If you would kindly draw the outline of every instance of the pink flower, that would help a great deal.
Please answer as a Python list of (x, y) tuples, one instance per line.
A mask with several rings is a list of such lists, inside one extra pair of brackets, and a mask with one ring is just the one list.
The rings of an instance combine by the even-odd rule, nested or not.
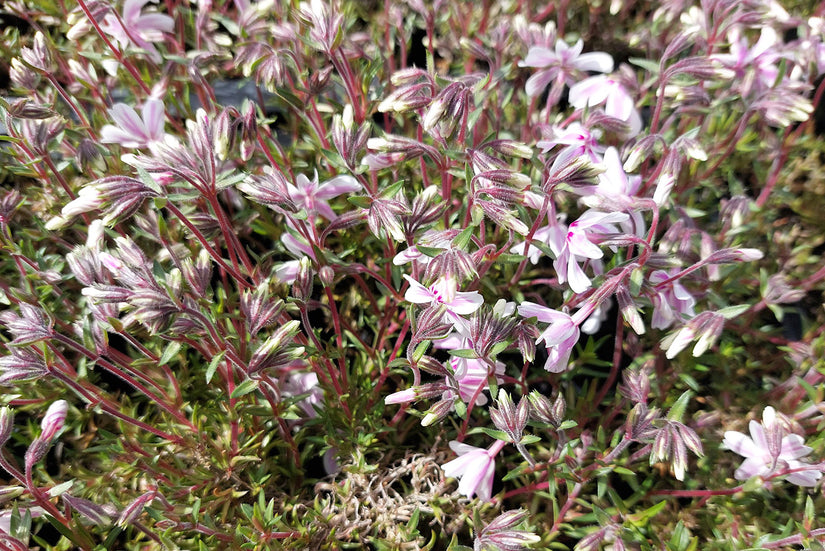
[(544, 367), (548, 372), (559, 373), (567, 370), (570, 355), (574, 346), (578, 341), (580, 334), (579, 326), (573, 318), (567, 314), (530, 302), (523, 302), (518, 308), (519, 314), (524, 317), (536, 317), (539, 321), (551, 324), (541, 333), (535, 344), (543, 342), (547, 348), (548, 357)]
[[(452, 356), (449, 361), (450, 366), (454, 371), (454, 378), (458, 385), (458, 394), (463, 401), (468, 403), (480, 386), (484, 390), (489, 389), (488, 380), (490, 375), (487, 363), (480, 359), (464, 358)], [(473, 345), (469, 338), (460, 336), (454, 333), (452, 335), (433, 343), (434, 348), (451, 350), (458, 349), (472, 349)], [(499, 383), (504, 382), (498, 375), (503, 375), (506, 366), (501, 362), (496, 361), (494, 373)], [(475, 404), (484, 406), (487, 402), (487, 397), (481, 392), (477, 398)], [(445, 398), (450, 396), (447, 392)]]
[(163, 32), (170, 33), (174, 30), (174, 21), (170, 16), (155, 12), (142, 14), (141, 10), (148, 0), (125, 0), (122, 14), (120, 18), (113, 14), (106, 15), (100, 26), (103, 31), (113, 37), (122, 49), (132, 44), (148, 52), (151, 59), (156, 63), (160, 63), (163, 59), (151, 43), (163, 41)]
[(585, 274), (579, 263), (585, 259), (599, 259), (603, 257), (603, 253), (599, 247), (591, 241), (593, 234), (601, 234), (618, 233), (617, 229), (611, 224), (625, 222), (629, 219), (628, 214), (620, 213), (605, 213), (588, 210), (577, 220), (570, 224), (563, 243), (551, 241), (549, 245), (557, 257), (554, 261), (559, 283), (568, 282), (571, 289), (578, 294), (587, 290), (591, 285), (591, 281)]
[(682, 321), (695, 316), (694, 307), (696, 299), (677, 281), (673, 281), (664, 285), (660, 285), (669, 279), (680, 270), (673, 269), (668, 272), (661, 270), (656, 270), (650, 274), (649, 281), (654, 284), (656, 293), (652, 298), (654, 309), (652, 327), (660, 329), (667, 329), (675, 320)]
[(577, 109), (581, 109), (587, 106), (593, 107), (601, 104), (605, 105), (604, 110), (607, 115), (626, 122), (630, 127), (630, 135), (634, 136), (638, 134), (642, 126), (641, 118), (635, 107), (635, 102), (619, 81), (606, 75), (597, 75), (586, 79), (573, 85), (570, 89), (569, 98), (571, 105)]
[(131, 148), (143, 148), (148, 147), (155, 143), (162, 143), (165, 137), (164, 128), (165, 111), (163, 102), (157, 99), (149, 98), (144, 103), (139, 117), (132, 107), (122, 103), (116, 104), (108, 111), (116, 125), (105, 125), (101, 130), (101, 143), (117, 143), (124, 147)]
[(443, 304), (448, 309), (445, 317), (459, 328), (463, 327), (463, 322), (460, 316), (472, 314), (483, 304), (483, 298), (477, 291), (465, 292), (457, 292), (457, 283), (454, 278), (440, 278), (427, 288), (409, 276), (405, 274), (403, 277), (409, 282), (410, 286), (405, 294), (405, 300), (418, 304)]
[(526, 84), (526, 92), (531, 97), (539, 95), (552, 82), (551, 93), (552, 103), (556, 102), (565, 84), (573, 84), (577, 76), (586, 71), (610, 72), (613, 68), (613, 59), (609, 54), (602, 52), (593, 52), (582, 54), (583, 42), (580, 38), (572, 47), (559, 38), (555, 44), (555, 50), (539, 46), (533, 46), (529, 49), (527, 57), (519, 63), (519, 67), (533, 67), (542, 69), (529, 78)]
[(586, 155), (593, 163), (601, 160), (604, 147), (600, 145), (598, 141), (602, 133), (599, 129), (590, 130), (578, 122), (572, 122), (565, 128), (555, 126), (551, 127), (551, 135), (536, 143), (545, 153), (557, 145), (565, 146), (558, 155), (566, 155), (576, 156)]
[(759, 40), (750, 48), (746, 37), (741, 35), (741, 30), (735, 26), (727, 35), (730, 42), (730, 54), (715, 54), (711, 56), (733, 72), (735, 81), (739, 84), (742, 95), (747, 95), (754, 87), (760, 91), (772, 88), (777, 79), (779, 71), (776, 61), (782, 57), (774, 48), (782, 44), (774, 29), (767, 27), (762, 28)]
[(442, 466), (445, 476), (460, 478), (458, 492), (470, 498), (476, 494), (480, 499), (487, 501), (491, 498), (495, 466), (494, 457), (504, 445), (504, 441), (497, 441), (488, 449), (479, 448), (451, 440), (449, 447), (460, 456)]
[(813, 465), (797, 460), (810, 454), (812, 448), (805, 446), (803, 438), (796, 434), (785, 434), (785, 430), (776, 418), (774, 407), (768, 406), (763, 410), (763, 420), (761, 424), (753, 420), (749, 422), (750, 437), (735, 431), (727, 431), (724, 435), (723, 446), (746, 458), (734, 474), (736, 480), (746, 480), (754, 476), (766, 477), (786, 471), (798, 470), (788, 475), (787, 481), (800, 486), (813, 487), (822, 475), (822, 467)]
[(297, 207), (306, 209), (307, 213), (320, 215), (329, 220), (335, 220), (337, 216), (326, 201), (342, 194), (355, 192), (361, 190), (361, 186), (354, 177), (347, 175), (339, 175), (319, 185), (317, 172), (311, 181), (305, 175), (299, 174), (294, 185), (290, 183), (286, 184), (289, 195)]

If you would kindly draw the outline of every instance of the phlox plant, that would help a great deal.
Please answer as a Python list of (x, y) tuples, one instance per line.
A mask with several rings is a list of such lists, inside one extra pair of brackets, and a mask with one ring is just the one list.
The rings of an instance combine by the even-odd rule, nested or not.
[(9, 0), (1, 6), (0, 115), (0, 549), (313, 549), (636, 550), (818, 549), (825, 545), (825, 335), (822, 199), (825, 8), (817, 3), (725, 0), (499, 2), (292, 0)]

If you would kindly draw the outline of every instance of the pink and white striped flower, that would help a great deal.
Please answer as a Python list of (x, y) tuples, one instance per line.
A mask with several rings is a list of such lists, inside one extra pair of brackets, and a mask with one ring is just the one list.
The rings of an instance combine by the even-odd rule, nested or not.
[(405, 274), (403, 277), (409, 282), (410, 286), (405, 294), (405, 300), (418, 304), (428, 304), (432, 305), (443, 304), (447, 310), (445, 317), (455, 325), (457, 330), (461, 331), (463, 327), (463, 316), (471, 314), (477, 310), (483, 303), (483, 298), (477, 291), (465, 292), (457, 291), (457, 281), (453, 278), (440, 278), (428, 287), (424, 286), (411, 277)]
[(505, 441), (495, 441), (489, 449), (479, 448), (451, 440), (449, 447), (460, 456), (442, 466), (445, 476), (458, 478), (460, 479), (458, 491), (469, 498), (476, 494), (482, 500), (489, 501), (492, 494), (492, 486), (495, 472), (495, 463), (494, 458), (504, 445)]

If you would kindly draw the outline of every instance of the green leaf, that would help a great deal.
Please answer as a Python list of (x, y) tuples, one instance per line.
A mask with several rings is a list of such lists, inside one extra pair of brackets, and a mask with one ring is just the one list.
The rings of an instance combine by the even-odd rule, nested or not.
[(663, 500), (658, 503), (640, 512), (632, 514), (627, 517), (627, 520), (638, 526), (645, 525), (649, 519), (655, 516), (665, 508), (668, 502)]
[(667, 417), (670, 421), (681, 422), (683, 416), (693, 392), (689, 390), (683, 393), (677, 400), (668, 412)]
[(181, 344), (177, 341), (173, 341), (166, 347), (159, 360), (158, 366), (166, 365), (169, 361), (177, 355), (181, 348)]
[(478, 357), (474, 350), (470, 349), (456, 349), (454, 350), (450, 350), (449, 353), (452, 357), (453, 356), (466, 359), (477, 359)]
[(539, 442), (543, 439), (541, 437), (534, 435), (524, 434), (526, 435), (523, 435), (519, 443), (523, 445), (527, 445), (532, 444), (538, 442)]
[(371, 205), (373, 201), (371, 198), (364, 196), (348, 196), (346, 200), (358, 208), (368, 209)]
[(444, 252), (444, 249), (436, 247), (429, 247), (420, 245), (416, 245), (416, 249), (420, 252), (426, 256), (431, 258), (435, 257)]
[(461, 231), (452, 241), (452, 247), (462, 250), (466, 250), (471, 240), (475, 227), (473, 226), (469, 226)]
[(259, 387), (260, 381), (253, 379), (246, 379), (237, 386), (231, 394), (230, 396), (232, 399), (236, 399), (250, 393), (254, 391)]
[(206, 383), (209, 384), (213, 377), (216, 372), (218, 366), (223, 359), (225, 355), (225, 351), (221, 351), (212, 358), (206, 371)]
[(726, 307), (719, 310), (716, 313), (723, 316), (725, 319), (729, 320), (734, 318), (746, 311), (752, 306), (748, 304), (744, 304), (740, 305)]
[(486, 427), (479, 427), (480, 431), (484, 433), (494, 439), (509, 442), (511, 441), (509, 436), (503, 431)]

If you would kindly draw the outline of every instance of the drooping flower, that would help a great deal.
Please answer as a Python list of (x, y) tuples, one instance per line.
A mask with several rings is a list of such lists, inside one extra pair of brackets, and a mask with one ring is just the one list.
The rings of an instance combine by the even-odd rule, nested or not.
[(813, 487), (822, 475), (822, 466), (812, 465), (798, 460), (812, 453), (812, 448), (805, 446), (803, 438), (796, 434), (786, 434), (786, 430), (777, 419), (775, 409), (768, 405), (763, 412), (763, 420), (761, 424), (754, 420), (749, 423), (750, 437), (737, 431), (727, 431), (724, 435), (723, 446), (746, 458), (734, 474), (736, 480), (746, 480), (754, 476), (766, 477), (785, 471), (795, 471), (787, 476), (787, 481), (800, 486)]
[(506, 443), (502, 441), (497, 441), (488, 449), (479, 448), (451, 440), (450, 447), (459, 457), (444, 464), (442, 468), (446, 476), (460, 479), (458, 491), (469, 498), (476, 494), (480, 499), (487, 501), (491, 498), (495, 466), (494, 457)]
[(649, 281), (656, 286), (656, 293), (652, 299), (654, 307), (652, 327), (660, 329), (667, 329), (676, 319), (681, 321), (691, 318), (695, 315), (694, 309), (695, 299), (677, 280), (661, 285), (677, 273), (679, 269), (671, 269), (670, 271), (656, 270), (650, 274)]
[(120, 47), (124, 48), (132, 44), (148, 52), (151, 59), (156, 63), (160, 63), (162, 59), (159, 53), (151, 43), (164, 40), (163, 33), (171, 33), (174, 29), (174, 20), (168, 15), (155, 12), (141, 13), (142, 8), (150, 0), (125, 0), (120, 18), (111, 13), (105, 16), (100, 26), (101, 30), (115, 39)]
[(539, 321), (551, 324), (541, 333), (537, 340), (537, 344), (543, 341), (547, 349), (548, 357), (544, 367), (548, 371), (554, 373), (564, 372), (567, 368), (572, 349), (578, 341), (580, 334), (579, 326), (570, 315), (530, 302), (523, 302), (518, 308), (519, 314), (524, 317), (536, 317)]

